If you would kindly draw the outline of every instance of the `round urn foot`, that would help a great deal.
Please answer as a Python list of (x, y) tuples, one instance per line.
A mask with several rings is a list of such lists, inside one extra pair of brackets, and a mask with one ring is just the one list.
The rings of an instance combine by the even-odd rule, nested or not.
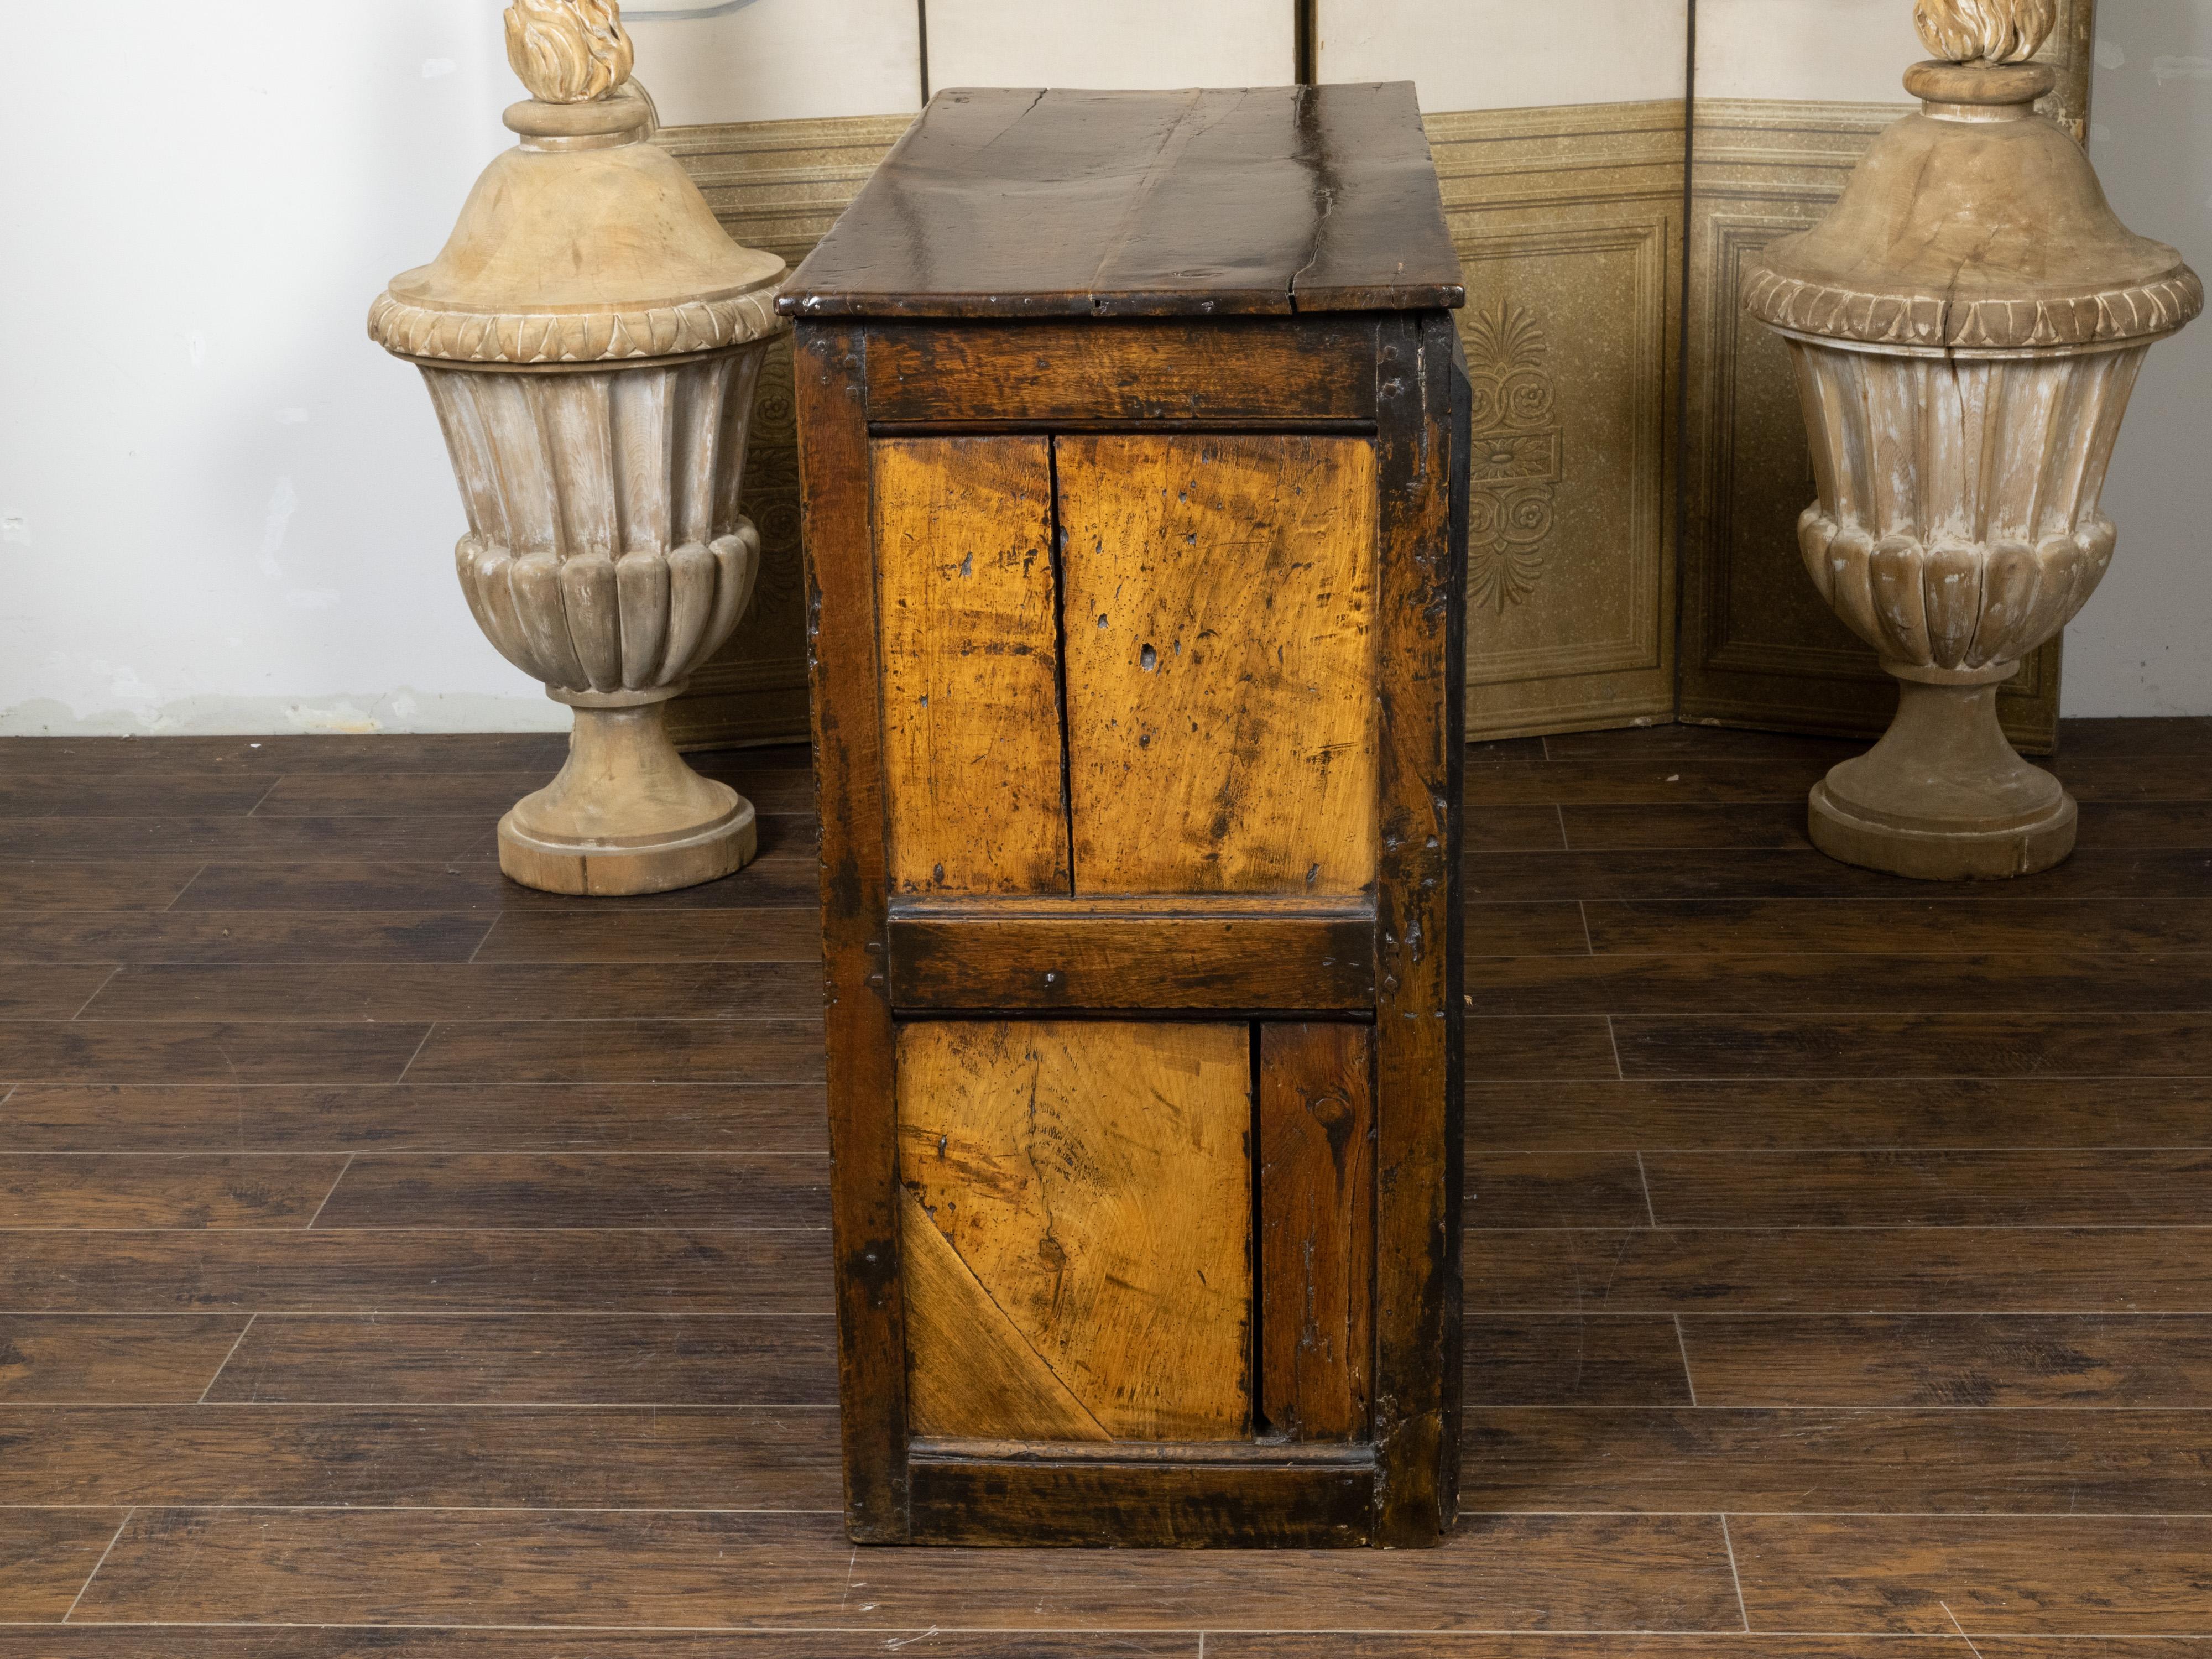
[(2011, 676), (2016, 664), (1972, 672), (1913, 668), (1884, 664), (1900, 681), (1900, 702), (1896, 719), (1874, 750), (1835, 767), (1809, 793), (1808, 831), (1815, 846), (1840, 861), (1912, 878), (1938, 881), (1999, 879), (2033, 873), (2061, 862), (2074, 848), (2077, 815), (2076, 804), (2051, 775), (2021, 758), (2002, 733), (1995, 707), (1996, 684)]
[(2076, 803), (2062, 791), (2058, 801), (2045, 817), (2029, 823), (1978, 830), (1950, 824), (1918, 825), (1870, 819), (1853, 812), (1838, 802), (1825, 780), (1811, 790), (1808, 818), (1810, 839), (1821, 851), (1843, 862), (1912, 878), (1936, 881), (1990, 880), (2035, 873), (2060, 863), (2074, 849), (2076, 829)]
[(623, 896), (670, 890), (703, 884), (732, 873), (753, 860), (757, 851), (757, 815), (751, 804), (726, 786), (702, 777), (686, 764), (666, 737), (659, 697), (647, 704), (608, 707), (587, 695), (555, 694), (576, 708), (569, 757), (552, 783), (519, 801), (499, 823), (500, 868), (513, 880), (541, 890), (572, 895)]

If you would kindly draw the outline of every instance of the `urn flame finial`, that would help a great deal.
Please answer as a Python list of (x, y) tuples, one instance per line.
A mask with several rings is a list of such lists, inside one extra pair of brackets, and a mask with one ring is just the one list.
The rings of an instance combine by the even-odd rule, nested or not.
[(2058, 0), (1916, 0), (1916, 21), (1921, 38), (1936, 58), (1956, 64), (1987, 63), (1991, 64), (2025, 62), (2033, 57), (2057, 24)]
[(545, 103), (577, 104), (605, 99), (629, 81), (634, 66), (634, 46), (621, 21), (618, 0), (513, 0), (505, 15), (508, 62), (535, 99)]

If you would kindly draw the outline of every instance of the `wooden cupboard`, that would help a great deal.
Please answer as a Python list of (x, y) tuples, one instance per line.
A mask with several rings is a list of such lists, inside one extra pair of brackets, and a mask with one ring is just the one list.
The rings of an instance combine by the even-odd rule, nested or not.
[(1410, 86), (1182, 94), (942, 94), (792, 282), (823, 866), (847, 1518), (860, 1541), (1183, 1545), (1433, 1544), (1455, 1508), (1459, 1358), (1460, 820), (1468, 391), (1449, 313), (1463, 297)]

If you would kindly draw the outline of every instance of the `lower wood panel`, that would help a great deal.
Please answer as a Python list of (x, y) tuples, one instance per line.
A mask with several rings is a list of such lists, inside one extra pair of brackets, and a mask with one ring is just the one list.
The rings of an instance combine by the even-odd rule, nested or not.
[(1070, 1461), (1066, 1459), (981, 1460), (918, 1448), (909, 1465), (916, 1537), (951, 1544), (1136, 1547), (1206, 1547), (1233, 1537), (1243, 1547), (1334, 1547), (1364, 1545), (1372, 1531), (1375, 1471), (1366, 1460), (1310, 1467), (1264, 1466), (1253, 1460), (1160, 1464)]
[(1259, 1202), (1261, 1320), (1260, 1416), (1269, 1435), (1293, 1441), (1351, 1440), (1366, 1431), (1374, 1330), (1372, 1298), (1375, 1263), (1375, 1121), (1372, 1080), (1374, 1032), (1368, 1025), (1262, 1024), (1259, 1054)]
[[(1188, 1632), (1115, 1631), (1110, 1637), (1042, 1631), (994, 1632), (915, 1628), (856, 1635), (842, 1632), (599, 1632), (586, 1635), (542, 1628), (526, 1632), (458, 1629), (289, 1632), (280, 1638), (171, 1626), (70, 1627), (37, 1635), (0, 1630), (0, 1659), (854, 1659), (856, 1641), (930, 1659), (1088, 1659), (1104, 1652), (1121, 1659), (1706, 1659), (1716, 1654), (1747, 1659), (1950, 1659), (1963, 1650), (1958, 1636), (1593, 1633), (1276, 1633), (1207, 1631), (1202, 1654), (1198, 1636)], [(2005, 1638), (1983, 1635), (1975, 1639), (1981, 1659), (2199, 1659), (2203, 1643), (2197, 1638)]]
[[(991, 1420), (992, 1411), (1018, 1397), (1047, 1428), (1087, 1413), (1101, 1438), (1197, 1440), (1241, 1437), (1249, 1426), (1250, 1055), (1246, 1026), (1064, 1022), (921, 1021), (900, 1027), (897, 1058), (899, 1167), (908, 1194), (907, 1293), (917, 1432), (1017, 1438), (1023, 1428)], [(1000, 1310), (1006, 1322), (963, 1333), (963, 1311)], [(988, 1374), (970, 1349), (988, 1340), (999, 1349)]]

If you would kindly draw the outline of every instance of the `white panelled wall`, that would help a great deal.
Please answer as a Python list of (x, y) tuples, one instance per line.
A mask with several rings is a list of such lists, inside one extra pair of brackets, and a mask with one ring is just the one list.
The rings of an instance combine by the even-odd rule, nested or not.
[(1905, 66), (1927, 56), (1914, 27), (1911, 5), (1901, 0), (1698, 0), (1697, 94), (1705, 98), (1891, 103), (1906, 102), (1900, 79)]
[(1472, 110), (1679, 99), (1685, 82), (1688, 0), (1549, 0), (1535, 6), (1521, 0), (1316, 0), (1317, 77), (1335, 82), (1414, 79), (1424, 111)]
[[(365, 340), (366, 307), (390, 275), (435, 253), (477, 173), (506, 142), (498, 112), (520, 94), (503, 61), (497, 0), (229, 0), (214, 9), (163, 0), (66, 0), (11, 15), (9, 42), (26, 73), (0, 103), (0, 732), (252, 732), (558, 728), (567, 715), (485, 643), (455, 587), (450, 550), (463, 521), (434, 420), (417, 379)], [(1280, 84), (1293, 77), (1292, 0), (637, 0), (640, 73), (672, 124), (898, 112), (919, 107), (926, 58), (931, 84), (1163, 86)], [(2212, 713), (2212, 590), (2203, 452), (2212, 327), (2154, 356), (2107, 497), (2123, 538), (2111, 578), (2069, 637), (2069, 714)], [(1317, 0), (1320, 70), (1326, 80), (1415, 79), (1431, 110), (1670, 97), (1680, 88), (1683, 0)], [(2212, 268), (2212, 0), (2102, 0), (2094, 155), (2124, 217)], [(1895, 100), (1899, 67), (1915, 53), (1907, 0), (1698, 0), (1701, 90), (1713, 96)]]
[(623, 9), (637, 51), (637, 78), (650, 89), (664, 123), (683, 125), (896, 113), (919, 110), (922, 82), (921, 9), (914, 0), (644, 0)]

